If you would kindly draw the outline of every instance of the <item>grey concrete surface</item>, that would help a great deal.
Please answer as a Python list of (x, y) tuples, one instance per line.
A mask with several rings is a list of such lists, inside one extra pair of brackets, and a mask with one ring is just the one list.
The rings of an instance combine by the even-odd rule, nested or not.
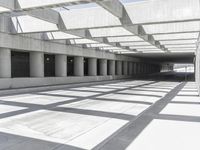
[[(197, 96), (197, 92), (196, 85), (192, 82), (187, 83), (158, 81), (125, 80), (92, 84), (79, 84), (61, 88), (50, 90), (18, 94), (14, 94), (5, 96), (0, 96), (0, 150), (63, 150), (104, 149), (109, 150), (113, 149), (118, 150), (145, 150), (149, 149), (158, 150), (162, 149), (166, 150), (179, 148), (185, 150), (190, 147), (194, 150), (198, 150), (198, 140), (200, 136), (199, 132), (200, 110), (198, 105), (200, 100)], [(167, 141), (171, 142), (172, 144), (165, 143)], [(175, 138), (179, 141), (174, 142)], [(167, 146), (163, 146), (164, 142)]]
[(34, 78), (36, 77), (32, 78), (0, 78), (0, 89), (22, 88), (31, 87), (44, 86), (61, 85), (73, 83), (80, 83), (89, 82), (100, 81), (104, 81), (120, 79), (124, 79), (133, 78), (130, 76), (117, 75), (115, 76), (86, 76), (82, 77), (77, 76), (59, 77), (50, 77), (40, 78), (42, 77)]

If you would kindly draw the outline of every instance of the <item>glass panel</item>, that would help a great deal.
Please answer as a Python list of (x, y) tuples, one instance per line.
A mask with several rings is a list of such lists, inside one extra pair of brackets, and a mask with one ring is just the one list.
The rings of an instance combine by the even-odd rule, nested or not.
[(1, 7), (0, 5), (0, 12), (9, 12), (11, 10), (4, 7)]
[(144, 51), (141, 53), (164, 53), (164, 51)]
[(131, 35), (132, 35), (132, 33), (121, 27), (114, 27), (110, 28), (105, 28), (91, 29), (89, 30), (93, 38), (94, 37), (103, 37), (116, 36)]
[(111, 50), (114, 52), (125, 52), (130, 50), (121, 49), (117, 49), (119, 50)]
[(139, 48), (136, 50), (141, 51), (161, 51), (163, 50), (157, 49), (147, 49)]
[(88, 39), (72, 39), (74, 40), (70, 40), (71, 44), (88, 44), (93, 43), (97, 43), (99, 42)]
[(183, 44), (181, 45), (167, 45), (164, 47), (169, 48), (180, 48), (189, 47), (196, 48), (196, 45), (194, 44)]
[(61, 16), (64, 21), (65, 26), (66, 24), (67, 29), (71, 29), (86, 28), (102, 27), (111, 26), (116, 26), (121, 25), (120, 20), (104, 9), (102, 8), (90, 8), (88, 9), (83, 9), (79, 10), (78, 8), (76, 11), (76, 9), (68, 11), (64, 11), (60, 12)]
[(56, 24), (50, 23), (33, 17), (29, 16), (25, 15), (27, 16), (24, 16), (12, 17), (12, 21), (14, 25), (17, 32), (20, 33), (39, 32), (46, 31), (57, 31), (58, 29)]
[(138, 46), (139, 45), (143, 46), (152, 45), (150, 43), (146, 42), (123, 42), (125, 43), (120, 43), (121, 46)]
[(115, 47), (103, 47), (99, 49), (106, 50), (119, 50), (121, 48)]
[(131, 49), (158, 49), (154, 46), (148, 45), (150, 46), (130, 46)]
[(193, 21), (189, 22), (184, 22), (172, 23), (162, 24), (146, 25), (143, 26), (147, 34), (153, 34), (164, 33), (168, 33), (185, 32), (195, 32), (200, 31), (200, 21)]
[(173, 34), (167, 34), (157, 35), (153, 35), (154, 39), (157, 40), (166, 40), (181, 39), (189, 39), (196, 38), (197, 39), (198, 38), (198, 34), (200, 33), (196, 32), (194, 33), (187, 33)]
[(172, 50), (179, 50), (179, 49), (184, 51), (185, 50), (195, 50), (197, 48), (169, 48), (167, 49), (171, 51)]
[(123, 37), (108, 37), (108, 41), (111, 42), (124, 42), (137, 41), (142, 41), (144, 40), (137, 36), (125, 36)]
[(27, 8), (36, 7), (49, 6), (57, 4), (62, 4), (66, 3), (67, 5), (67, 3), (80, 1), (81, 0), (18, 0), (19, 4), (22, 8)]
[(196, 51), (194, 50), (170, 50), (170, 52), (174, 53), (172, 52), (176, 53), (180, 53), (178, 52), (183, 53), (194, 53)]
[(147, 23), (152, 22), (150, 23), (159, 22), (163, 22), (179, 20), (195, 19), (199, 19), (200, 17), (200, 7), (199, 0), (147, 0), (147, 1), (135, 3), (130, 3), (125, 5), (125, 9), (127, 10), (129, 16), (133, 23)]
[(110, 47), (110, 45), (101, 43), (97, 43), (99, 44), (87, 44), (87, 47)]
[(132, 54), (137, 52), (132, 51), (128, 51), (126, 52), (120, 52), (123, 54)]
[(195, 44), (196, 42), (196, 40), (175, 40), (173, 41), (160, 41), (161, 44), (170, 44), (168, 45), (175, 44)]
[(52, 40), (55, 39), (71, 39), (80, 38), (80, 37), (70, 34), (62, 32), (48, 32), (47, 34), (48, 38)]

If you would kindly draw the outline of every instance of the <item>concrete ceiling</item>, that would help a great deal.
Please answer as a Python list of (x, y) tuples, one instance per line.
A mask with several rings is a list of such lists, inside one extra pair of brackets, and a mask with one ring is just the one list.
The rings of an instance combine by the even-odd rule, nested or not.
[(162, 63), (193, 63), (194, 61), (195, 54), (193, 53), (156, 53), (152, 54), (151, 52), (151, 54), (147, 53), (146, 54), (144, 53), (140, 53), (142, 54), (136, 53), (138, 54), (132, 54), (132, 56), (140, 58), (149, 59), (153, 61), (159, 62)]

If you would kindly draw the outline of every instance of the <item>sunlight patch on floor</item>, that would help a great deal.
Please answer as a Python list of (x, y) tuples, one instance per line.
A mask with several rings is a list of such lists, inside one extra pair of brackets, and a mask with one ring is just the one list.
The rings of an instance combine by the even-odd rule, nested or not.
[(165, 120), (160, 120), (154, 119), (142, 132), (126, 149), (127, 150), (199, 150), (200, 129), (200, 123), (194, 122), (175, 121)]

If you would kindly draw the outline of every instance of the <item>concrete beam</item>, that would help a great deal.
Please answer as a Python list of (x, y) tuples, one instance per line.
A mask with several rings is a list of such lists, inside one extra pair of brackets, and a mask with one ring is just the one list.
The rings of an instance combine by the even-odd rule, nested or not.
[(96, 41), (100, 43), (103, 43), (108, 44), (112, 46), (122, 48), (122, 49), (125, 48), (116, 43), (109, 43), (106, 37), (100, 38), (93, 38), (91, 35), (90, 31), (88, 29), (76, 30), (68, 30), (64, 23), (63, 19), (62, 18), (58, 12), (51, 9), (38, 9), (34, 10), (31, 10), (22, 12), (19, 14), (23, 15), (27, 14), (31, 16), (51, 23), (57, 24), (59, 30), (63, 32), (77, 36), (84, 38), (89, 39)]
[(10, 78), (11, 76), (11, 50), (9, 49), (4, 48), (0, 48), (0, 78)]
[(0, 6), (13, 10), (15, 9), (16, 4), (16, 0), (0, 0)]
[[(160, 48), (160, 46), (164, 48), (161, 50), (166, 50), (163, 45), (161, 45), (154, 40), (153, 37), (154, 36), (150, 36), (146, 34), (146, 33), (142, 26), (138, 26), (134, 27), (132, 22), (128, 15), (128, 14), (125, 9), (122, 3), (118, 0), (112, 0), (112, 6), (110, 2), (111, 1), (107, 2), (105, 1), (96, 3), (108, 11), (112, 13), (112, 14), (120, 19), (123, 27), (135, 35), (137, 35), (143, 39), (147, 42), (148, 42), (152, 45), (157, 47)], [(113, 8), (119, 8), (120, 11), (119, 11)], [(131, 28), (128, 27), (131, 25)], [(146, 36), (143, 35), (147, 35), (147, 37), (146, 39)], [(150, 38), (152, 39), (149, 39)]]
[(41, 6), (33, 6), (28, 8), (24, 8), (16, 7), (16, 3), (18, 6), (19, 4), (18, 0), (0, 0), (0, 6), (1, 6), (14, 10), (34, 10), (44, 8), (42, 9), (47, 8), (63, 7), (66, 6), (82, 4), (91, 3), (95, 1), (97, 0), (80, 0), (76, 2), (58, 2), (50, 4), (45, 4)]
[[(119, 60), (140, 61), (140, 59), (119, 55), (103, 51), (96, 50), (92, 49), (77, 47), (74, 46), (57, 43), (35, 39), (18, 35), (14, 35), (7, 33), (0, 32), (0, 47), (5, 48), (13, 49), (17, 50), (21, 50), (31, 52), (31, 51), (42, 52), (57, 54), (63, 54), (75, 56), (94, 57), (94, 58)], [(23, 43), (25, 44), (20, 44)]]
[(111, 13), (118, 17), (118, 18), (122, 18), (123, 16), (123, 9), (124, 9), (119, 1), (115, 0), (111, 0), (107, 1), (103, 1), (105, 2), (100, 1), (96, 1), (96, 3), (103, 7), (103, 8), (107, 10)]

